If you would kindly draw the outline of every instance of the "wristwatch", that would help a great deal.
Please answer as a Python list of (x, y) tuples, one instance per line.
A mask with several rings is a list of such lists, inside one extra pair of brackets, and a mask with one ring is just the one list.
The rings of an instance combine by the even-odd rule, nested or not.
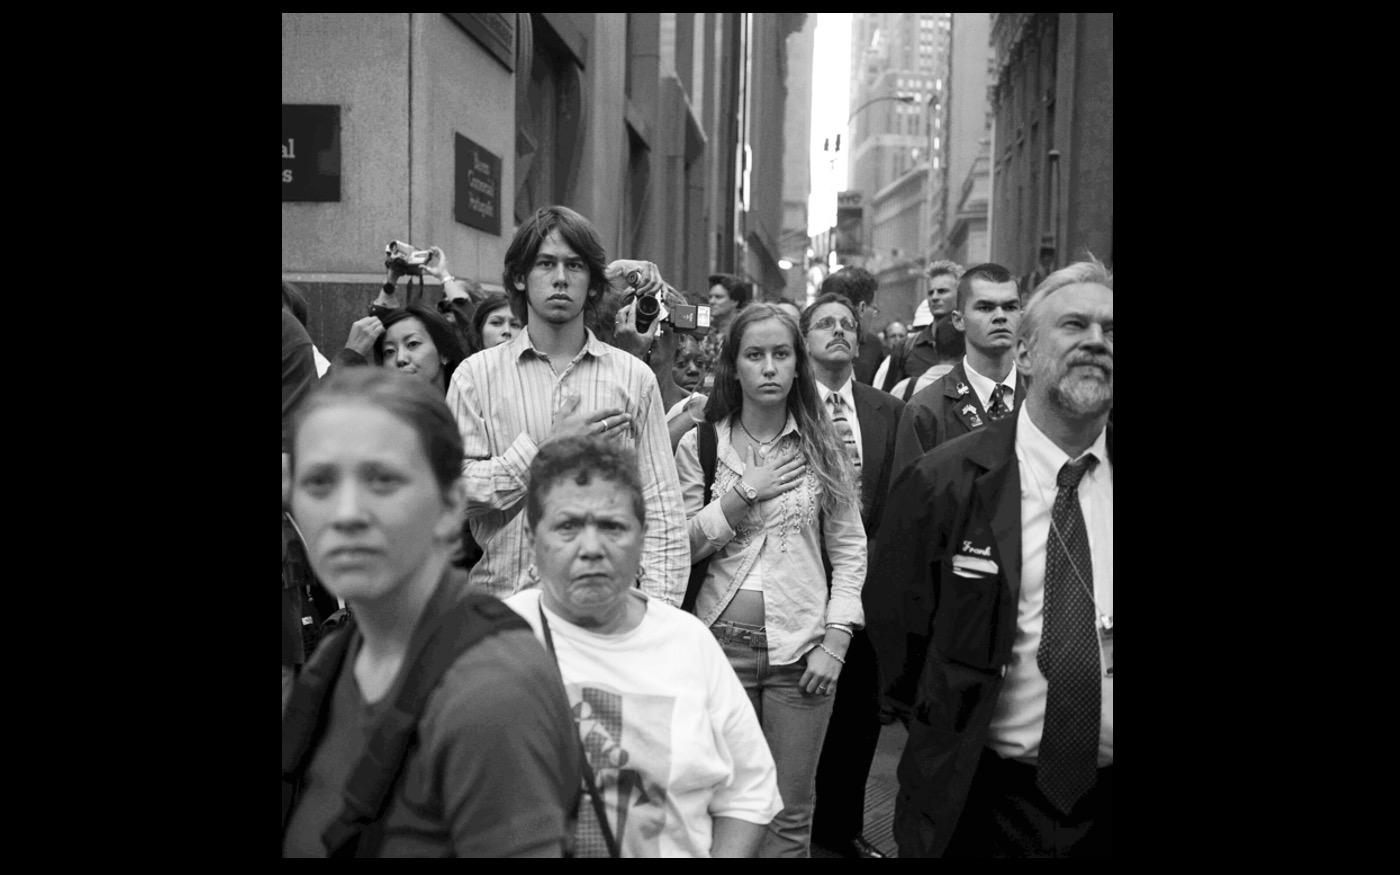
[(747, 504), (752, 505), (757, 497), (757, 490), (741, 479), (736, 484), (736, 489)]

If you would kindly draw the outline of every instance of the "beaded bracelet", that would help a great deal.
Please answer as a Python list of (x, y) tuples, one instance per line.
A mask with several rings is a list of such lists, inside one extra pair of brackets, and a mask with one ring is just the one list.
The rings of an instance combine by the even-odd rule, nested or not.
[(845, 659), (838, 655), (827, 647), (824, 643), (819, 643), (819, 648), (844, 666), (845, 664)]

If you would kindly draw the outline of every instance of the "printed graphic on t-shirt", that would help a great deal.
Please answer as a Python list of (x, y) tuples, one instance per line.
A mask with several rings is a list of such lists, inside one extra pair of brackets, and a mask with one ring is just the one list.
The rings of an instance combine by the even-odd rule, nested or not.
[[(664, 783), (670, 775), (672, 758), (670, 746), (675, 698), (666, 696), (623, 694), (603, 687), (566, 685), (574, 715), (586, 753), (605, 803), (607, 817), (620, 848), (626, 848), (625, 856), (660, 856), (659, 839), (667, 818)], [(587, 803), (581, 809), (578, 856), (589, 856), (589, 826), (594, 819)]]

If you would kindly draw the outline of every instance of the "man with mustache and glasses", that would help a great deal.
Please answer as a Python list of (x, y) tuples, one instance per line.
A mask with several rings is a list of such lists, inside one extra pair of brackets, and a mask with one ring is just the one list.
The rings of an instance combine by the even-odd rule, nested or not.
[(977, 429), (1014, 412), (1025, 399), (1024, 382), (1017, 382), (1014, 365), (1014, 335), (1021, 319), (1021, 303), (1016, 280), (1005, 267), (991, 262), (969, 268), (958, 281), (952, 327), (964, 336), (965, 354), (944, 374), (916, 387), (907, 403), (899, 425), (894, 464), (896, 475), (928, 450), (945, 441)]
[(586, 435), (601, 437), (637, 454), (646, 505), (644, 542), (638, 584), (648, 595), (680, 606), (689, 573), (689, 549), (679, 483), (666, 428), (665, 411), (655, 374), (639, 358), (602, 341), (584, 324), (615, 276), (637, 271), (641, 292), (664, 286), (655, 264), (641, 261), (607, 262), (600, 238), (588, 219), (564, 206), (544, 207), (520, 225), (505, 254), (503, 278), (512, 311), (525, 327), (514, 339), (468, 357), (454, 372), (446, 397), (464, 440), (463, 476), (467, 489), (466, 518), (485, 555), (470, 571), (470, 583), (501, 599), (530, 584), (527, 572), (531, 559), (523, 513), (529, 467), (541, 443), (562, 437)]
[(894, 828), (900, 856), (1106, 856), (1110, 854), (1113, 769), (1113, 495), (1111, 410), (1113, 399), (1113, 279), (1106, 267), (1092, 258), (1053, 272), (1032, 293), (1015, 337), (1014, 360), (1027, 394), (1016, 412), (933, 448), (894, 479), (864, 596), (868, 632), (876, 649), (883, 693), (907, 721), (909, 736), (901, 764)]
[[(862, 268), (848, 266), (826, 278), (820, 286), (819, 295), (835, 294), (846, 297), (856, 308), (858, 326), (869, 316), (875, 313), (873, 303), (879, 281), (868, 271)], [(855, 381), (871, 386), (873, 377), (882, 360), (883, 348), (879, 337), (859, 327), (858, 343), (853, 349), (853, 372)]]
[[(843, 296), (826, 292), (803, 312), (800, 324), (821, 399), (843, 437), (861, 478), (861, 513), (870, 549), (878, 531), (889, 482), (896, 427), (904, 404), (896, 398), (852, 379), (859, 320), (855, 306)], [(885, 857), (861, 835), (864, 817), (865, 788), (880, 732), (879, 691), (874, 654), (864, 629), (855, 629), (848, 649), (816, 776), (817, 802), (813, 819), (813, 843), (845, 857)]]

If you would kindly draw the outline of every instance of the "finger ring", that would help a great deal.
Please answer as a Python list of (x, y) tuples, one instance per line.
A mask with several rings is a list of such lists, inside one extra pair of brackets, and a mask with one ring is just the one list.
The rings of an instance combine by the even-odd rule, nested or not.
[(609, 426), (608, 422), (608, 418), (604, 418), (601, 423), (604, 431), (608, 430)]

